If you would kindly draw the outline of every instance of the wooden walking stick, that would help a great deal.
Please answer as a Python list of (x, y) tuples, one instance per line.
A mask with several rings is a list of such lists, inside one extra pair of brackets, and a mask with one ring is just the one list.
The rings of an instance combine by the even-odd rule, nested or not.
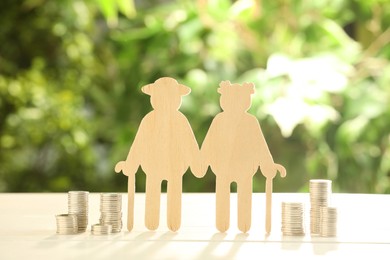
[(135, 187), (135, 174), (128, 176), (128, 206), (127, 223), (127, 227), (128, 231), (131, 231), (133, 228), (134, 209), (134, 205)]
[(128, 176), (128, 201), (127, 228), (129, 232), (133, 229), (134, 207), (134, 203), (135, 183), (135, 173), (128, 173), (125, 167), (126, 162), (125, 161), (121, 161), (116, 164), (115, 168), (115, 172), (118, 173), (122, 171), (123, 171), (124, 174)]
[[(271, 212), (272, 206), (272, 201), (273, 181), (274, 176), (275, 178), (276, 172), (272, 172), (272, 174), (268, 173), (265, 174), (267, 174), (266, 181), (266, 186), (265, 191), (266, 189), (266, 232), (268, 235), (271, 231), (271, 216), (272, 216)], [(286, 177), (286, 170), (282, 165), (278, 164), (274, 164), (275, 170), (280, 172), (282, 178)]]

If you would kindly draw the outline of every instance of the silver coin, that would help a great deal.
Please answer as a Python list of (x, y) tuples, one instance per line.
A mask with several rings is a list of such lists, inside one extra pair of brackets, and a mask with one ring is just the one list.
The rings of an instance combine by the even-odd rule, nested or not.
[[(320, 234), (321, 218), (320, 220), (321, 212), (321, 208), (326, 207), (330, 204), (332, 191), (332, 181), (330, 180), (318, 179), (310, 180), (309, 186), (310, 198), (310, 229), (312, 234)], [(325, 217), (325, 212), (324, 215)]]
[(304, 234), (303, 222), (304, 214), (304, 208), (302, 203), (298, 202), (282, 202), (282, 221), (281, 230), (283, 234), (283, 235), (294, 236), (300, 236)]
[(95, 224), (91, 226), (91, 233), (94, 235), (107, 235), (112, 233), (112, 226), (110, 225)]
[(121, 230), (123, 225), (122, 222), (122, 195), (118, 193), (101, 193), (100, 196), (100, 211), (101, 213), (99, 221), (100, 225), (110, 225), (111, 227), (111, 232), (113, 233), (122, 231)]
[(78, 226), (78, 232), (84, 232), (86, 229), (88, 225), (88, 200), (89, 192), (87, 191), (69, 191), (68, 194), (68, 212), (77, 216)]
[(337, 234), (337, 208), (333, 207), (321, 207), (320, 210), (320, 221), (319, 232), (320, 236), (327, 237), (335, 237)]
[(63, 235), (70, 234), (76, 234), (78, 230), (78, 227), (77, 216), (73, 214), (61, 214), (55, 216), (56, 220), (56, 224), (57, 228), (56, 233), (59, 234)]

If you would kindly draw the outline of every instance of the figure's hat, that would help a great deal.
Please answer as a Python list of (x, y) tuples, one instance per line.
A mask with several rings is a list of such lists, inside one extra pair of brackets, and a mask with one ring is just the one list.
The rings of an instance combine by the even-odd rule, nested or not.
[(154, 83), (146, 85), (141, 88), (142, 92), (148, 95), (152, 95), (155, 90), (163, 91), (165, 92), (169, 92), (173, 95), (177, 95), (184, 96), (190, 93), (191, 89), (188, 87), (184, 85), (178, 83), (175, 79), (168, 77), (164, 77), (155, 81)]
[(254, 89), (254, 84), (252, 83), (243, 83), (242, 85), (238, 84), (237, 83), (233, 84), (228, 80), (227, 81), (223, 81), (218, 85), (220, 86), (217, 91), (217, 92), (221, 94), (232, 89), (243, 90), (247, 91), (250, 94), (254, 94), (255, 90)]

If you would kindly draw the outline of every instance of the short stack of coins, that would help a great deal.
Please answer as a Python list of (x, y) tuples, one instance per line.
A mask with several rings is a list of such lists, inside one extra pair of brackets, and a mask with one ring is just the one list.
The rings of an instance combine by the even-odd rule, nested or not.
[(330, 180), (314, 179), (316, 180), (310, 180), (310, 184), (309, 188), (310, 192), (310, 206), (311, 204), (310, 213), (310, 229), (312, 234), (320, 234), (320, 208), (328, 206), (330, 202), (330, 198), (332, 191), (332, 181)]
[(302, 236), (305, 234), (304, 231), (303, 218), (304, 220), (304, 210), (303, 203), (295, 202), (282, 202), (282, 226), (281, 230), (283, 234), (283, 235), (290, 236)]
[(74, 214), (77, 216), (78, 228), (78, 232), (85, 232), (87, 228), (88, 222), (88, 198), (89, 192), (87, 191), (69, 191), (68, 194), (68, 213), (70, 214)]
[(112, 225), (98, 224), (93, 224), (91, 228), (91, 233), (94, 235), (108, 235), (112, 233)]
[(73, 214), (60, 214), (62, 215), (58, 215), (54, 216), (56, 217), (57, 230), (56, 233), (61, 235), (76, 234), (78, 233), (78, 225), (77, 216)]
[(337, 208), (333, 207), (321, 207), (320, 210), (320, 236), (327, 237), (335, 237), (337, 234)]
[(121, 194), (117, 193), (101, 193), (100, 200), (100, 209), (101, 213), (100, 220), (100, 224), (105, 225), (111, 225), (112, 227), (112, 231), (113, 233), (120, 232), (122, 228), (122, 214), (121, 210), (122, 206), (122, 198)]

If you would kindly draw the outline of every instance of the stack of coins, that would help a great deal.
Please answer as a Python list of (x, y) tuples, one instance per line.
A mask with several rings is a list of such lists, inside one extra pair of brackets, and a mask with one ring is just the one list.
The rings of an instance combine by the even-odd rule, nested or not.
[(100, 197), (100, 209), (101, 213), (100, 220), (100, 224), (105, 225), (111, 225), (112, 227), (112, 231), (113, 233), (120, 232), (122, 227), (122, 214), (121, 210), (122, 206), (122, 198), (121, 194), (115, 193), (102, 193)]
[(78, 232), (85, 232), (88, 224), (88, 198), (89, 192), (87, 191), (69, 191), (68, 194), (68, 210), (69, 214), (74, 214), (77, 216), (78, 226)]
[(304, 223), (303, 219), (304, 211), (303, 204), (298, 202), (282, 202), (282, 226), (281, 230), (283, 234), (283, 235), (290, 236), (302, 236), (305, 234), (304, 231), (303, 223)]
[(320, 236), (327, 237), (333, 237), (337, 235), (337, 208), (333, 207), (321, 207), (320, 210)]
[(311, 206), (310, 213), (310, 229), (312, 234), (320, 234), (320, 208), (328, 206), (330, 202), (330, 198), (332, 191), (332, 180), (322, 180), (318, 179), (316, 180), (310, 180), (310, 184), (309, 188), (310, 192), (310, 202)]
[(56, 233), (59, 234), (63, 235), (72, 234), (76, 234), (78, 231), (77, 216), (73, 214), (62, 214), (60, 215), (56, 215), (57, 231)]
[(91, 233), (94, 235), (107, 235), (112, 233), (112, 225), (94, 224), (91, 228)]

